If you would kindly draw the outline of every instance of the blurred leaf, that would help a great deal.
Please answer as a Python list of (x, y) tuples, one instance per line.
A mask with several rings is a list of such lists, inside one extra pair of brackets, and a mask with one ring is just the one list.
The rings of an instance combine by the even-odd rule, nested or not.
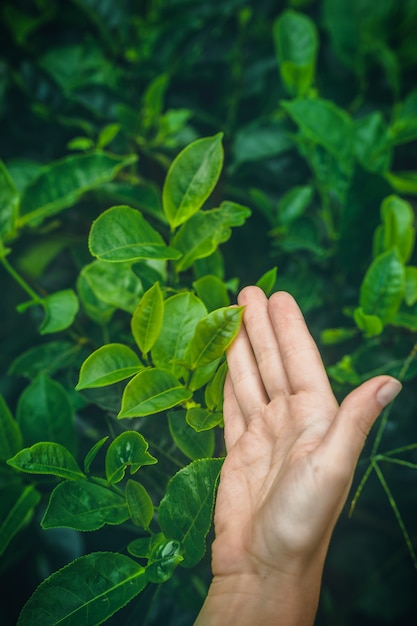
[(91, 531), (101, 529), (105, 524), (114, 525), (121, 524), (129, 518), (129, 514), (124, 496), (111, 489), (99, 484), (91, 482), (85, 479), (81, 479), (62, 482), (56, 486), (51, 494), (47, 509), (41, 522), (42, 529), (65, 527), (80, 531)]
[(57, 476), (69, 480), (75, 480), (85, 477), (72, 454), (61, 444), (50, 442), (40, 442), (28, 448), (23, 449), (12, 458), (7, 461), (9, 465), (20, 471), (33, 474), (45, 474)]
[(269, 122), (257, 121), (252, 123), (237, 130), (234, 140), (233, 149), (233, 167), (236, 168), (242, 164), (248, 162), (256, 162), (265, 159), (276, 157), (290, 150), (294, 147), (294, 141), (291, 136), (290, 130), (288, 124), (285, 120), (272, 120)]
[(24, 376), (30, 379), (34, 379), (40, 374), (52, 374), (64, 368), (70, 367), (81, 350), (81, 345), (75, 345), (68, 341), (56, 340), (31, 347), (25, 352), (14, 360), (11, 364), (8, 371), (9, 375)]
[(306, 94), (314, 82), (315, 78), (315, 68), (319, 45), (318, 36), (314, 22), (305, 15), (290, 9), (284, 12), (274, 23), (273, 28), (274, 39), (280, 72), (282, 80), (290, 95), (295, 96), (302, 96)]
[(163, 194), (163, 210), (170, 225), (173, 230), (186, 221), (200, 209), (212, 192), (219, 178), (223, 163), (222, 132), (212, 137), (196, 140), (180, 152), (171, 165), (164, 183)]
[(144, 370), (138, 374), (129, 382), (124, 391), (122, 401), (122, 406), (118, 415), (118, 419), (136, 417), (142, 417), (163, 411), (179, 404), (189, 399), (192, 395), (169, 371), (156, 368)]
[(154, 507), (151, 499), (145, 488), (139, 483), (130, 479), (127, 481), (125, 493), (131, 520), (137, 526), (147, 529), (149, 526), (154, 514)]
[(312, 202), (314, 195), (314, 190), (312, 186), (308, 185), (293, 187), (281, 197), (277, 207), (277, 216), (279, 224), (287, 226), (298, 218), (303, 215)]
[(209, 312), (222, 307), (229, 306), (230, 301), (227, 289), (223, 281), (216, 276), (210, 275), (205, 275), (193, 282), (193, 286), (198, 296), (203, 302)]
[(363, 331), (367, 337), (370, 337), (378, 335), (382, 333), (384, 326), (380, 316), (364, 313), (363, 307), (355, 308), (354, 315), (354, 320), (359, 329)]
[(169, 482), (166, 493), (159, 505), (158, 516), (160, 526), (167, 538), (178, 540), (183, 545), (184, 567), (191, 567), (197, 564), (205, 554), (205, 538), (210, 528), (216, 487), (223, 460), (219, 459), (198, 459), (179, 471)]
[(107, 451), (105, 464), (106, 470), (106, 475), (108, 482), (114, 484), (121, 481), (124, 477), (127, 467), (129, 467), (131, 476), (137, 472), (142, 466), (155, 464), (158, 460), (148, 453), (148, 444), (142, 435), (135, 431), (125, 431), (115, 438), (111, 443)]
[(201, 458), (209, 458), (214, 454), (215, 440), (213, 430), (206, 429), (199, 431), (192, 428), (186, 421), (186, 411), (170, 411), (168, 414), (170, 434), (178, 447), (189, 459), (193, 460)]
[(417, 267), (413, 266), (409, 266), (405, 268), (405, 293), (404, 295), (406, 304), (409, 306), (413, 306), (417, 301)]
[(136, 353), (128, 347), (122, 344), (114, 343), (104, 345), (92, 353), (84, 362), (81, 367), (78, 384), (75, 389), (80, 390), (87, 388), (102, 387), (125, 379), (134, 375), (144, 367), (140, 361)]
[(385, 177), (388, 182), (395, 191), (401, 194), (417, 195), (417, 172), (411, 171), (406, 171), (404, 172), (386, 172)]
[(0, 160), (0, 239), (4, 241), (9, 236), (14, 234), (18, 212), (19, 195), (13, 182), (4, 164)]
[(97, 143), (97, 148), (101, 149), (105, 148), (108, 144), (110, 144), (120, 131), (120, 124), (109, 124), (103, 128), (100, 132)]
[(178, 251), (166, 245), (158, 232), (151, 227), (138, 211), (127, 206), (113, 207), (102, 213), (92, 225), (89, 238), (89, 248), (92, 255), (103, 261), (120, 262), (133, 261), (146, 258), (151, 259), (177, 259), (181, 255)]
[(73, 621), (84, 626), (94, 626), (104, 622), (143, 590), (147, 583), (144, 568), (135, 561), (122, 554), (107, 552), (93, 552), (74, 561), (45, 579), (35, 591), (23, 608), (18, 621), (18, 626), (24, 626), (30, 624), (43, 624), (43, 626), (69, 625)]
[(381, 320), (383, 324), (390, 322), (397, 312), (400, 304), (404, 295), (405, 281), (405, 270), (397, 249), (394, 248), (376, 257), (368, 269), (362, 283), (360, 290), (360, 306), (366, 316), (377, 316)]
[(388, 170), (392, 161), (392, 153), (387, 139), (388, 130), (382, 114), (378, 111), (369, 114), (355, 121), (354, 151), (357, 158), (365, 169), (376, 173), (382, 174)]
[(268, 298), (270, 296), (275, 287), (277, 275), (277, 266), (266, 272), (260, 277), (256, 283), (256, 285), (262, 289)]
[(414, 214), (411, 205), (397, 196), (392, 195), (385, 198), (381, 205), (381, 215), (383, 223), (375, 232), (374, 241), (374, 248), (373, 252), (375, 256), (396, 247), (404, 263), (408, 261), (413, 251), (415, 239)]
[(15, 535), (25, 526), (26, 526), (32, 517), (35, 508), (40, 501), (41, 495), (33, 485), (25, 486), (11, 485), (0, 487), (0, 556), (3, 554)]
[(2, 395), (0, 395), (0, 462), (8, 459), (18, 452), (22, 447), (23, 443), (22, 436), (18, 423), (14, 418)]
[(158, 281), (150, 289), (145, 292), (133, 314), (131, 322), (131, 328), (133, 336), (138, 346), (143, 354), (147, 354), (154, 345), (161, 331), (162, 327), (164, 311), (164, 303), (162, 294)]

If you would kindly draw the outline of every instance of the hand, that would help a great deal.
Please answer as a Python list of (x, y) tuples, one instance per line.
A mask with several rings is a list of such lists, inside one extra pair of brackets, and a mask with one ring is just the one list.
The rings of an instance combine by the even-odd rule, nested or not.
[[(227, 353), (229, 372), (225, 387), (224, 415), (227, 456), (222, 470), (215, 511), (215, 538), (212, 555), (213, 581), (199, 624), (309, 624), (313, 622), (319, 593), (322, 568), (333, 528), (347, 498), (354, 470), (368, 432), (382, 409), (401, 389), (400, 383), (388, 376), (380, 376), (368, 381), (349, 394), (340, 407), (333, 394), (317, 348), (308, 330), (300, 310), (292, 297), (284, 292), (276, 293), (268, 300), (260, 289), (251, 286), (240, 293), (238, 303), (245, 306), (242, 328)], [(253, 622), (248, 608), (239, 618), (232, 613), (240, 603), (231, 599), (237, 593), (241, 602), (246, 597), (252, 596)], [(223, 602), (225, 612), (218, 622), (211, 621)], [(270, 621), (278, 609), (285, 617), (282, 621)], [(224, 616), (230, 612), (231, 622)]]

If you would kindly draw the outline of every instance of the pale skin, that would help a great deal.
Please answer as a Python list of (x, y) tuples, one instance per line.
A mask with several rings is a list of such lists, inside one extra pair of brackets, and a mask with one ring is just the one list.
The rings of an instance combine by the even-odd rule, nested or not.
[(379, 376), (367, 381), (348, 395), (340, 406), (334, 397), (319, 352), (294, 299), (285, 292), (274, 293), (269, 300), (258, 287), (247, 287), (239, 294), (238, 303), (245, 306), (242, 328), (227, 353), (229, 372), (225, 386), (224, 412), (226, 457), (221, 474), (215, 510), (215, 539), (212, 549), (213, 580), (195, 626), (311, 626), (315, 619), (325, 558), (334, 527), (347, 499), (357, 461), (368, 433), (381, 411), (401, 390), (401, 383), (388, 376)]

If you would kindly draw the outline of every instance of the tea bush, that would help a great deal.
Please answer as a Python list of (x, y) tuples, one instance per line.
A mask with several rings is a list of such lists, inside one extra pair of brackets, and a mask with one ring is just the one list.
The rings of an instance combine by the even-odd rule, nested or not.
[(2, 291), (2, 335), (0, 395), (0, 540), (3, 624), (41, 624), (192, 624), (210, 582), (211, 517), (224, 450), (222, 434), (222, 391), (226, 368), (224, 353), (239, 328), (242, 309), (229, 307), (241, 286), (257, 282), (267, 293), (284, 288), (297, 298), (317, 339), (336, 394), (340, 399), (353, 387), (374, 374), (389, 373), (403, 380), (402, 396), (379, 419), (360, 462), (349, 505), (336, 528), (325, 571), (317, 624), (410, 624), (415, 617), (417, 573), (415, 506), (416, 496), (417, 258), (415, 239), (417, 176), (416, 1), (322, 0), (230, 0), (217, 4), (202, 0), (148, 0), (140, 3), (85, 0), (5, 0), (1, 8), (0, 73), (1, 156), (0, 173), (0, 272)]

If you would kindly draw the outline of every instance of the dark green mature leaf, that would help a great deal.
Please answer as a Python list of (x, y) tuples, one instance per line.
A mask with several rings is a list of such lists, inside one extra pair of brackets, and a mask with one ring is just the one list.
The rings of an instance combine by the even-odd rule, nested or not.
[(231, 235), (231, 227), (236, 226), (241, 226), (250, 215), (251, 213), (248, 208), (233, 202), (223, 202), (219, 208), (207, 211), (201, 211), (192, 216), (182, 227), (173, 239), (173, 245), (182, 253), (182, 257), (178, 260), (176, 265), (178, 271), (183, 271), (189, 268), (193, 264), (195, 260), (201, 258), (211, 255), (221, 243), (223, 243), (229, 239)]
[(184, 567), (191, 567), (197, 564), (205, 554), (205, 539), (210, 527), (217, 483), (223, 460), (219, 459), (201, 459), (193, 462), (178, 472), (169, 482), (166, 494), (161, 501), (158, 512), (158, 517), (161, 528), (167, 538), (178, 540), (183, 545)]
[(195, 333), (187, 354), (188, 361), (192, 369), (206, 365), (219, 358), (224, 354), (227, 348), (233, 340), (239, 330), (243, 313), (243, 307), (225, 307), (212, 312), (200, 321), (196, 328)]
[(212, 137), (197, 140), (182, 150), (172, 163), (165, 180), (163, 191), (163, 210), (172, 230), (185, 222), (200, 209), (212, 192), (219, 178), (223, 163), (222, 132)]
[(98, 552), (83, 556), (53, 574), (41, 583), (23, 608), (18, 621), (18, 626), (73, 626), (77, 624), (85, 626), (96, 626), (104, 622), (142, 591), (147, 583), (144, 568), (127, 556), (108, 552)]
[(314, 198), (314, 190), (312, 186), (306, 185), (293, 187), (282, 196), (277, 207), (277, 217), (279, 225), (288, 226), (298, 218), (304, 214)]
[(17, 224), (18, 228), (28, 224), (35, 225), (40, 223), (45, 219), (76, 203), (83, 193), (113, 179), (120, 170), (136, 161), (137, 157), (133, 155), (126, 157), (118, 157), (102, 152), (97, 152), (84, 155), (73, 155), (45, 166), (38, 175), (28, 186), (23, 193), (20, 208), (20, 214)]
[(360, 290), (360, 305), (365, 315), (377, 316), (384, 324), (390, 322), (394, 317), (397, 312), (404, 295), (405, 283), (405, 269), (399, 254), (398, 250), (394, 248), (376, 257), (368, 269), (362, 283)]
[(230, 305), (230, 300), (226, 286), (222, 280), (216, 276), (212, 275), (205, 275), (193, 282), (193, 286), (198, 296), (204, 303), (208, 311), (212, 311), (216, 309)]
[(6, 240), (8, 235), (12, 235), (14, 232), (17, 218), (19, 195), (7, 170), (4, 164), (0, 160), (0, 240)]
[(47, 509), (42, 519), (41, 524), (43, 529), (65, 527), (80, 531), (93, 531), (102, 528), (105, 524), (116, 525), (123, 523), (129, 518), (129, 513), (125, 499), (123, 495), (106, 486), (83, 479), (62, 482), (52, 491)]
[(22, 435), (18, 423), (14, 418), (5, 400), (1, 394), (0, 397), (0, 461), (8, 459), (18, 452), (21, 448), (23, 444)]
[(124, 391), (122, 399), (122, 406), (118, 415), (118, 419), (136, 417), (141, 417), (159, 412), (173, 407), (191, 398), (192, 392), (185, 388), (169, 371), (157, 368), (143, 370), (138, 374), (129, 382)]
[(69, 480), (75, 480), (85, 477), (73, 456), (63, 445), (52, 442), (40, 442), (28, 448), (23, 449), (12, 458), (8, 460), (8, 464), (16, 469), (27, 473), (53, 475)]
[(23, 392), (18, 401), (16, 417), (22, 432), (25, 445), (30, 446), (35, 443), (45, 440), (62, 444), (73, 452), (76, 446), (76, 440), (74, 426), (74, 412), (68, 394), (62, 385), (44, 375), (39, 375)]
[(355, 121), (355, 129), (354, 148), (355, 154), (363, 167), (368, 171), (382, 174), (388, 170), (391, 164), (392, 158), (392, 152), (388, 143), (387, 136), (388, 130), (381, 112), (374, 112)]
[(89, 248), (92, 255), (103, 261), (118, 262), (134, 261), (142, 259), (177, 259), (181, 256), (178, 251), (166, 245), (161, 236), (143, 217), (139, 211), (127, 206), (117, 206), (109, 209), (101, 214), (93, 223), (89, 237)]
[(238, 167), (244, 163), (249, 162), (254, 162), (275, 157), (285, 153), (294, 147), (294, 141), (291, 135), (288, 122), (284, 120), (271, 120), (270, 122), (258, 121), (237, 130), (233, 144), (234, 168)]
[(130, 467), (130, 474), (136, 473), (142, 466), (155, 464), (157, 461), (148, 451), (148, 444), (142, 435), (135, 431), (125, 431), (115, 438), (111, 443), (107, 451), (105, 463), (107, 481), (114, 484), (121, 481), (125, 474), (127, 467)]
[(152, 287), (145, 292), (133, 314), (131, 322), (131, 327), (133, 336), (138, 346), (141, 350), (143, 354), (147, 354), (151, 349), (155, 343), (161, 331), (163, 321), (164, 309), (164, 304), (163, 297), (158, 281)]
[(96, 295), (86, 277), (83, 273), (80, 273), (77, 279), (77, 291), (83, 309), (88, 316), (89, 317), (98, 324), (103, 325), (107, 324), (111, 319), (116, 309), (114, 306), (105, 302)]
[(186, 422), (186, 410), (172, 411), (168, 412), (170, 434), (178, 447), (188, 458), (192, 460), (211, 457), (214, 453), (215, 441), (213, 430), (207, 429), (202, 429), (198, 431), (194, 429)]
[(40, 327), (40, 334), (48, 334), (61, 331), (72, 325), (79, 308), (79, 304), (78, 299), (73, 290), (69, 289), (61, 291), (55, 293), (42, 299), (42, 304), (45, 314), (44, 320)]
[(33, 485), (25, 486), (11, 484), (0, 488), (0, 556), (2, 555), (13, 538), (31, 519), (35, 508), (41, 498), (40, 494)]
[(96, 261), (83, 267), (81, 274), (82, 278), (86, 281), (96, 297), (112, 307), (133, 313), (143, 292), (142, 282), (139, 278), (133, 271), (130, 263), (111, 263), (100, 261)]
[(274, 39), (282, 81), (290, 94), (294, 96), (302, 96), (306, 94), (314, 82), (316, 61), (319, 41), (315, 25), (308, 17), (293, 10), (287, 10), (275, 21), (273, 27)]
[(134, 524), (145, 529), (149, 528), (150, 523), (153, 517), (154, 511), (154, 507), (151, 498), (145, 488), (139, 483), (130, 479), (127, 482), (125, 492), (126, 499), (131, 519)]
[(105, 436), (102, 438), (93, 445), (87, 453), (84, 460), (84, 470), (86, 474), (89, 474), (91, 465), (99, 452), (108, 439), (108, 436)]
[(26, 377), (30, 379), (34, 379), (40, 374), (52, 374), (71, 365), (81, 349), (80, 345), (69, 342), (70, 341), (57, 340), (41, 344), (30, 348), (11, 363), (9, 370), (9, 374)]
[(103, 346), (92, 353), (84, 362), (81, 367), (79, 379), (76, 389), (80, 390), (88, 388), (102, 387), (128, 378), (136, 374), (144, 367), (140, 361), (136, 353), (126, 345), (117, 343), (111, 343)]
[(189, 292), (183, 292), (175, 295), (165, 301), (164, 313), (162, 326), (160, 334), (151, 352), (153, 361), (156, 366), (170, 370), (174, 376), (180, 377), (184, 374), (185, 369), (181, 364), (184, 360), (187, 348), (194, 335), (196, 327), (199, 321), (207, 315), (207, 311), (203, 303), (195, 296)]
[(353, 152), (353, 128), (351, 119), (346, 112), (330, 101), (322, 99), (298, 99), (290, 102), (282, 102), (282, 106), (299, 128), (303, 136), (312, 141), (321, 145), (339, 161), (350, 165)]

